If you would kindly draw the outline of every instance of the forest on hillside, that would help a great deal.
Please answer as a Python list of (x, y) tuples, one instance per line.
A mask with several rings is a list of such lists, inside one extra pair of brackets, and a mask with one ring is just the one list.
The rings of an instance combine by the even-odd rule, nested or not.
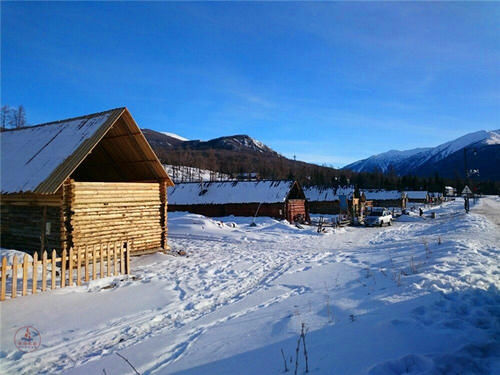
[[(357, 173), (345, 170), (336, 169), (326, 165), (319, 165), (292, 160), (281, 156), (272, 156), (265, 154), (228, 150), (168, 150), (157, 147), (156, 151), (162, 163), (181, 166), (188, 166), (215, 171), (236, 178), (244, 178), (250, 174), (255, 174), (261, 179), (297, 179), (302, 185), (339, 186), (353, 185), (360, 188), (370, 189), (425, 190), (437, 192), (443, 192), (445, 186), (452, 186), (461, 191), (465, 185), (463, 177), (457, 175), (455, 179), (443, 178), (436, 173), (430, 177), (421, 177), (412, 175), (398, 176), (394, 172), (384, 173), (380, 171), (368, 173), (367, 172)], [(475, 192), (485, 194), (497, 194), (500, 188), (500, 183), (492, 181), (478, 181), (470, 180), (469, 184)]]

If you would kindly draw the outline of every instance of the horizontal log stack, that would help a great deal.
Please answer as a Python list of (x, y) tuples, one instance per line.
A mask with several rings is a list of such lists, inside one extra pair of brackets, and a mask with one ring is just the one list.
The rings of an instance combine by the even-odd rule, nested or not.
[(62, 193), (59, 191), (55, 194), (46, 195), (42, 194), (14, 194), (2, 195), (0, 213), (1, 220), (0, 221), (1, 243), (3, 248), (22, 249), (32, 254), (36, 251), (46, 248), (51, 248), (60, 251), (62, 247), (60, 228), (61, 228), (61, 213), (60, 209), (62, 202)]
[(72, 181), (67, 197), (70, 208), (70, 216), (65, 219), (70, 221), (65, 226), (71, 230), (71, 242), (75, 247), (95, 244), (127, 238), (134, 242), (134, 253), (143, 253), (157, 250), (164, 245), (166, 228), (166, 216), (163, 211), (167, 200), (162, 194), (161, 183), (130, 183), (76, 182)]
[(307, 213), (304, 199), (290, 199), (286, 201), (286, 208), (287, 212), (286, 219), (290, 222), (294, 222), (299, 216), (306, 220), (307, 216)]

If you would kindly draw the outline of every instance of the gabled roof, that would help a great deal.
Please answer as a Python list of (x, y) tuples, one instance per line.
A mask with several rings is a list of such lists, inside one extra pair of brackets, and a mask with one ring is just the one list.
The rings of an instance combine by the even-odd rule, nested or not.
[(428, 195), (428, 191), (405, 191), (405, 192), (407, 195), (408, 199), (427, 199)]
[(169, 205), (217, 204), (242, 203), (280, 203), (285, 201), (296, 182), (292, 181), (278, 181), (265, 180), (261, 181), (234, 181), (190, 183), (180, 183), (168, 189), (168, 199)]
[(395, 190), (381, 190), (372, 189), (368, 190), (363, 190), (364, 193), (367, 200), (397, 200), (402, 199), (402, 197), (406, 193)]
[(118, 108), (107, 111), (69, 119), (24, 128), (5, 131), (0, 133), (1, 151), (1, 193), (13, 193), (30, 192), (46, 194), (55, 193), (62, 184), (85, 159), (119, 119), (123, 118), (135, 131), (129, 135), (136, 138), (137, 145), (150, 161), (149, 167), (156, 178), (166, 180), (173, 184), (130, 114), (126, 108)]
[(344, 195), (351, 199), (354, 192), (354, 187), (340, 187), (336, 188), (330, 187), (310, 186), (308, 187), (304, 187), (304, 193), (308, 201), (313, 202), (321, 202), (338, 201), (340, 196)]

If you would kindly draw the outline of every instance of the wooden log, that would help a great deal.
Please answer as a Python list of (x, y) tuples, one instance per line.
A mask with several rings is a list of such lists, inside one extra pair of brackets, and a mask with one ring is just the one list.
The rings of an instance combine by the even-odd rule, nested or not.
[(96, 268), (97, 264), (96, 251), (96, 245), (92, 245), (92, 280), (95, 280), (97, 277)]
[(121, 245), (120, 243), (116, 243), (114, 247), (114, 275), (117, 276), (118, 274), (118, 252)]
[(124, 256), (124, 252), (126, 244), (126, 243), (127, 242), (123, 243), (122, 244), (120, 247), (120, 272), (121, 274), (125, 274), (125, 269)]
[(66, 285), (66, 260), (67, 262), (66, 255), (66, 250), (63, 250), (61, 256), (61, 283), (60, 281), (61, 288), (64, 288)]
[[(99, 277), (102, 278), (104, 277), (104, 257), (103, 252), (104, 254), (104, 246), (102, 243), (100, 246), (100, 272)], [(107, 249), (107, 244), (106, 247)]]
[(85, 261), (84, 262), (84, 278), (85, 282), (89, 283), (89, 253), (88, 246), (85, 246), (85, 250), (84, 257)]
[(122, 200), (117, 200), (116, 202), (112, 202), (106, 201), (94, 203), (88, 202), (80, 202), (72, 204), (72, 209), (74, 209), (75, 213), (84, 213), (82, 212), (98, 214), (101, 210), (104, 213), (112, 213), (112, 212), (128, 210), (133, 211), (137, 211), (141, 209), (157, 209), (159, 206), (159, 200), (144, 200), (131, 202), (127, 202)]
[(2, 256), (2, 260), (1, 265), (2, 263), (1, 278), (0, 297), (0, 301), (4, 301), (6, 296), (6, 289), (7, 269), (7, 258)]
[(158, 182), (73, 182), (73, 191), (76, 193), (83, 190), (97, 190), (101, 191), (108, 190), (138, 190), (157, 189)]
[(107, 252), (107, 276), (110, 277), (111, 275), (111, 257), (110, 259), (111, 250), (109, 245), (108, 243)]
[(57, 254), (55, 250), (56, 249), (53, 249), (52, 254), (52, 258), (51, 263), (52, 261), (51, 270), (51, 288), (52, 290), (56, 288), (56, 262)]
[(71, 286), (73, 285), (73, 259), (74, 255), (73, 251), (73, 247), (71, 247), (69, 251), (68, 268), (68, 285)]
[(29, 263), (29, 258), (27, 254), (25, 254), (23, 260), (23, 270), (22, 289), (22, 294), (23, 296), (27, 295), (28, 277), (28, 271)]
[(81, 272), (82, 258), (82, 254), (81, 247), (80, 247), (76, 249), (77, 253), (77, 260), (76, 264), (77, 278), (76, 282), (77, 286), (80, 286), (81, 284)]
[(18, 256), (14, 255), (12, 263), (12, 285), (11, 298), (16, 298), (17, 294), (17, 266), (18, 262), (17, 257)]
[(33, 262), (32, 281), (32, 294), (36, 294), (37, 290), (37, 286), (38, 266), (37, 268), (38, 262), (38, 254), (36, 251), (33, 255)]
[(132, 250), (133, 243), (132, 242), (128, 242), (130, 243), (127, 243), (126, 254), (126, 274), (130, 274), (130, 254)]
[(44, 250), (42, 254), (42, 284), (41, 288), (42, 292), (45, 291), (46, 291), (47, 279), (47, 252)]

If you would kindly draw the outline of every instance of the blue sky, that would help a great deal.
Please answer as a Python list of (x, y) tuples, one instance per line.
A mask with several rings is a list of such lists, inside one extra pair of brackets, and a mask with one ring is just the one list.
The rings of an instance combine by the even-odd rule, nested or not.
[(224, 135), (247, 134), (262, 141), (284, 155), (315, 163), (326, 163), (338, 166), (384, 151), (436, 145), (471, 131), (499, 128), (500, 80), (500, 4), (490, 3), (255, 3), (100, 3), (96, 2), (78, 3), (1, 3), (1, 104), (25, 105), (30, 123), (40, 123), (126, 105), (140, 126), (177, 133), (191, 139), (208, 139)]

